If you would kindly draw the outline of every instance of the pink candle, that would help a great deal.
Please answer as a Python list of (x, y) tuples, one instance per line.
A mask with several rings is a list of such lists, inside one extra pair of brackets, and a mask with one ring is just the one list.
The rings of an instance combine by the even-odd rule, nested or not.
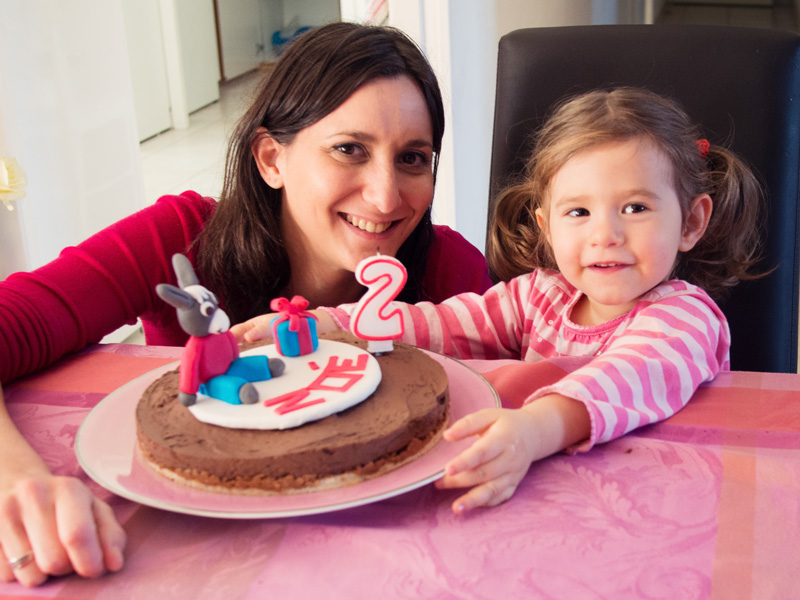
[(376, 353), (393, 351), (393, 339), (400, 337), (404, 332), (404, 325), (401, 312), (392, 303), (407, 282), (407, 271), (400, 261), (393, 257), (378, 254), (361, 261), (356, 268), (355, 275), (358, 281), (368, 289), (357, 305), (351, 320), (351, 330), (354, 335), (368, 341), (368, 351)]

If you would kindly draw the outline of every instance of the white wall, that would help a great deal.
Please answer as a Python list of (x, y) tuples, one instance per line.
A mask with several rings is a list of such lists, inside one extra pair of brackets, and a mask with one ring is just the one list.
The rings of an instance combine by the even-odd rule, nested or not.
[(27, 197), (19, 201), (11, 223), (6, 210), (0, 210), (3, 228), (16, 228), (18, 236), (0, 236), (0, 252), (4, 259), (18, 255), (25, 264), (14, 263), (14, 270), (35, 268), (55, 258), (62, 248), (78, 243), (100, 229), (144, 206), (144, 196), (121, 0), (0, 0), (0, 132), (0, 153), (15, 156), (28, 176)]
[(191, 113), (218, 100), (220, 95), (219, 90), (220, 73), (214, 5), (213, 0), (171, 0), (175, 11), (179, 48), (179, 56), (182, 63), (183, 80), (185, 87), (187, 111)]
[(284, 25), (288, 25), (294, 22), (300, 26), (317, 26), (338, 21), (340, 17), (340, 9), (338, 0), (284, 0), (283, 5), (283, 11)]
[(172, 127), (169, 84), (165, 60), (165, 56), (159, 0), (122, 0), (126, 37), (131, 70), (138, 136), (138, 140), (145, 140)]
[(261, 20), (261, 0), (217, 0), (217, 9), (220, 49), (223, 65), (223, 76), (225, 80), (229, 80), (257, 68), (260, 62), (266, 60), (265, 43)]

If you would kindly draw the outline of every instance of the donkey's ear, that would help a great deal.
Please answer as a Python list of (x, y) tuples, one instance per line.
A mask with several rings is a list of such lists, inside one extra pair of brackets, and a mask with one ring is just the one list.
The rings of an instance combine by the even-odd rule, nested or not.
[(175, 286), (168, 284), (157, 284), (156, 291), (159, 297), (169, 304), (178, 309), (185, 310), (190, 309), (198, 303), (190, 294)]
[(185, 288), (191, 285), (198, 285), (199, 281), (189, 260), (184, 254), (173, 254), (172, 261), (173, 268), (177, 277), (178, 283), (181, 288)]

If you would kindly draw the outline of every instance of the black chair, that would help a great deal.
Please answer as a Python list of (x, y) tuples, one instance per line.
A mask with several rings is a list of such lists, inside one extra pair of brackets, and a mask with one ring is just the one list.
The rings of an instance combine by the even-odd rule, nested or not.
[(531, 133), (539, 127), (555, 101), (583, 91), (627, 85), (644, 87), (678, 100), (712, 143), (726, 143), (749, 163), (764, 184), (768, 208), (763, 269), (775, 267), (775, 271), (760, 280), (740, 283), (721, 306), (729, 320), (732, 332), (732, 370), (795, 372), (797, 368), (798, 336), (799, 243), (798, 178), (800, 174), (800, 36), (784, 31), (708, 26), (610, 25), (527, 29), (511, 32), (500, 40), (490, 184), (489, 227), (497, 193), (521, 172), (530, 149)]

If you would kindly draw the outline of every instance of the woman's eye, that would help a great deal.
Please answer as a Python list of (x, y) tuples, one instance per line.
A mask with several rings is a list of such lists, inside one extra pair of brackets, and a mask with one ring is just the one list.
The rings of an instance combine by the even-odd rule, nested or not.
[(430, 158), (422, 152), (413, 151), (402, 153), (398, 161), (405, 166), (418, 167), (427, 167), (430, 163)]
[(350, 157), (356, 155), (360, 149), (358, 144), (352, 143), (343, 143), (335, 146), (334, 148), (339, 154)]

